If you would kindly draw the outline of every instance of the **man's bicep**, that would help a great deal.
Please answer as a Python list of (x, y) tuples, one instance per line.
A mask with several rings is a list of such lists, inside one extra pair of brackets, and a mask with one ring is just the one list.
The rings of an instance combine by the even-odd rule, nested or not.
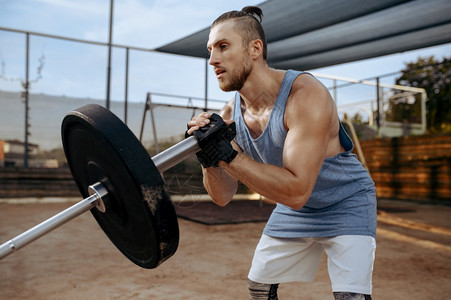
[(300, 176), (303, 174), (310, 174), (316, 170), (320, 164), (321, 166), (324, 159), (324, 143), (321, 142), (319, 137), (311, 134), (301, 135), (293, 132), (289, 132), (285, 144), (283, 158), (284, 167), (296, 176)]
[(283, 159), (284, 167), (300, 179), (299, 180), (308, 185), (308, 189), (312, 189), (315, 183), (322, 166), (324, 159), (326, 155), (329, 137), (329, 130), (330, 122), (325, 118), (304, 118), (294, 123), (292, 127), (288, 131), (284, 146)]

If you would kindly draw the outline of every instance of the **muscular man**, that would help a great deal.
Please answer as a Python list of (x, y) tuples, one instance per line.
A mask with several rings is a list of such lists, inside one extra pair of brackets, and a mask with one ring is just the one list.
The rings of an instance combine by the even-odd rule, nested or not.
[[(314, 281), (323, 251), (328, 255), (328, 269), (335, 299), (371, 299), (373, 262), (375, 252), (376, 210), (375, 186), (368, 173), (352, 152), (353, 144), (341, 125), (334, 103), (327, 89), (310, 74), (291, 70), (285, 71), (270, 68), (266, 62), (267, 48), (264, 32), (261, 25), (262, 11), (257, 7), (246, 7), (239, 11), (227, 12), (215, 20), (211, 27), (207, 47), (210, 53), (210, 63), (213, 67), (221, 89), (225, 91), (238, 91), (219, 113), (229, 125), (233, 120), (236, 125), (236, 136), (234, 141), (221, 144), (228, 154), (218, 156), (218, 167), (203, 167), (204, 185), (214, 202), (222, 207), (230, 202), (237, 189), (237, 182), (240, 181), (259, 194), (278, 203), (267, 223), (255, 252), (248, 278), (250, 299), (277, 299), (278, 283), (298, 281)], [(210, 123), (210, 114), (202, 113), (188, 122), (189, 134)]]

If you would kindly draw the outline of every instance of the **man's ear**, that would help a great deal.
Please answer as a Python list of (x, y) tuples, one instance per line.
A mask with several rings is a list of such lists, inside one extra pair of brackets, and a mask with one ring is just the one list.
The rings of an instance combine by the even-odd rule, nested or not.
[(257, 39), (250, 42), (250, 54), (253, 59), (255, 59), (263, 55), (263, 44), (261, 40), (259, 39)]

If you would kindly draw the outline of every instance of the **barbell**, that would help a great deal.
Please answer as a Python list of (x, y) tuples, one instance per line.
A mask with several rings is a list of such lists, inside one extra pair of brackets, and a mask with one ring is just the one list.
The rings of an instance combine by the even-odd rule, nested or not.
[(0, 260), (76, 217), (89, 210), (112, 243), (130, 260), (137, 265), (144, 268), (155, 268), (176, 253), (179, 241), (179, 230), (177, 216), (161, 174), (200, 150), (199, 141), (193, 135), (151, 158), (140, 142), (126, 125), (115, 115), (104, 107), (92, 103), (69, 112), (63, 119), (61, 130), (62, 142), (68, 165), (80, 192), (84, 199), (56, 215), (0, 245)]

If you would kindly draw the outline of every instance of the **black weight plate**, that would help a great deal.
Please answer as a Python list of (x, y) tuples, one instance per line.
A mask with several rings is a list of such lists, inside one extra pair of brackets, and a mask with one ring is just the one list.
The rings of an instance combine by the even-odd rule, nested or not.
[(102, 106), (90, 104), (69, 112), (64, 119), (62, 125), (62, 141), (67, 161), (73, 176), (83, 197), (89, 197), (88, 186), (100, 181), (108, 190), (108, 195), (104, 197), (107, 210), (103, 213), (94, 208), (90, 210), (100, 226), (116, 247), (128, 258), (136, 264), (144, 268), (155, 268), (174, 254), (178, 247), (179, 231), (176, 213), (159, 172), (149, 155), (135, 136), (130, 130), (118, 117)]

